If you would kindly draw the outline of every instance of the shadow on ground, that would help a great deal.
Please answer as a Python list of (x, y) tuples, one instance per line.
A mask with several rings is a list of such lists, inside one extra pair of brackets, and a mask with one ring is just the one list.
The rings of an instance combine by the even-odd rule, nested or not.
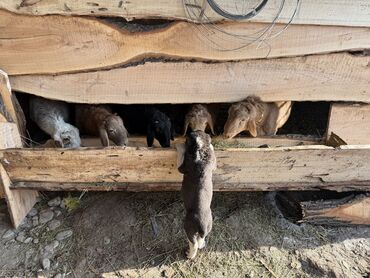
[[(79, 207), (70, 213), (64, 212), (61, 229), (72, 228), (74, 234), (67, 243), (62, 244), (52, 259), (52, 268), (46, 274), (47, 278), (56, 273), (69, 274), (65, 277), (366, 277), (370, 270), (370, 229), (363, 227), (332, 228), (305, 224), (298, 226), (282, 218), (273, 204), (271, 194), (255, 193), (216, 193), (213, 202), (214, 227), (205, 250), (200, 252), (196, 260), (190, 262), (185, 259), (183, 250), (187, 244), (182, 226), (182, 220), (184, 213), (183, 206), (178, 192), (168, 193), (132, 193), (112, 192), (110, 193), (86, 193)], [(24, 270), (36, 271), (40, 266), (21, 264)]]

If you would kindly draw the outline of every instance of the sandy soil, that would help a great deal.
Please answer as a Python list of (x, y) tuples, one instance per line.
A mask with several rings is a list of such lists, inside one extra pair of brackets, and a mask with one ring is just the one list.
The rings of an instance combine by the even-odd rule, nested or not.
[[(47, 201), (58, 195), (44, 195), (24, 224), (13, 235), (10, 229), (5, 203), (0, 202), (0, 277), (252, 277), (370, 277), (370, 229), (365, 227), (339, 228), (305, 225), (295, 225), (284, 219), (275, 208), (272, 194), (254, 193), (216, 193), (213, 202), (214, 227), (206, 247), (194, 261), (185, 260), (184, 251), (186, 241), (182, 225), (184, 212), (179, 193), (113, 193), (79, 193), (72, 195), (82, 198), (79, 200), (65, 197), (61, 205), (48, 206)], [(51, 210), (53, 219), (41, 225), (39, 219), (50, 216)]]

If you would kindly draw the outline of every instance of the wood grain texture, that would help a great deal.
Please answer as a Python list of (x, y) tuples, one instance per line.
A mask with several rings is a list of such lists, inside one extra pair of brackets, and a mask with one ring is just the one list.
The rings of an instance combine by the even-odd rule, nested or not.
[[(236, 51), (219, 51), (210, 41), (214, 42), (219, 45), (221, 49), (230, 49), (241, 46), (240, 42), (229, 37), (225, 37), (219, 32), (208, 32), (207, 37), (194, 25), (184, 22), (177, 22), (165, 28), (147, 32), (131, 33), (123, 29), (119, 29), (95, 19), (57, 16), (34, 17), (11, 14), (0, 10), (0, 67), (10, 75), (33, 74), (42, 73), (51, 74), (102, 69), (122, 65), (150, 57), (162, 57), (178, 59), (223, 61), (294, 56), (370, 48), (370, 28), (360, 28), (329, 26), (293, 25), (274, 39), (267, 40), (265, 44), (257, 42)], [(266, 28), (266, 24), (248, 23), (222, 23), (217, 27), (228, 31), (240, 34), (251, 34)], [(275, 29), (279, 30), (283, 27), (278, 25)]]
[[(339, 191), (343, 185), (370, 184), (370, 174), (368, 170), (370, 166), (370, 146), (364, 146), (360, 148), (347, 146), (343, 149), (336, 149), (324, 146), (296, 146), (298, 147), (259, 149), (261, 148), (216, 150), (218, 161), (218, 167), (214, 175), (214, 182), (226, 188), (239, 187), (249, 187), (253, 185), (260, 190), (278, 185), (288, 187), (293, 184), (295, 188), (310, 187), (314, 188), (327, 185), (333, 188), (336, 184)], [(95, 149), (88, 148), (74, 150), (56, 149), (37, 149), (5, 150), (1, 161), (13, 182), (81, 183), (82, 182), (103, 183), (108, 182), (149, 184), (158, 183), (180, 183), (183, 177), (177, 170), (177, 153), (175, 149), (117, 148)]]
[(335, 103), (331, 105), (328, 127), (327, 136), (329, 136), (333, 132), (345, 141), (348, 145), (359, 144), (370, 144), (370, 105), (350, 104), (345, 104)]
[[(31, 189), (41, 191), (118, 191), (141, 192), (179, 191), (181, 188), (181, 182), (161, 183), (105, 183), (78, 183), (56, 182), (14, 182), (11, 187), (12, 189), (23, 190), (27, 190)], [(358, 182), (349, 184), (345, 182), (343, 183), (323, 183), (319, 185), (316, 183), (271, 183), (273, 184), (265, 183), (241, 183), (237, 184), (227, 183), (222, 183), (214, 182), (213, 191), (224, 192), (262, 191), (308, 191), (328, 190), (341, 192), (354, 191), (369, 191), (369, 182)]]
[[(241, 136), (234, 138), (230, 140), (226, 140), (219, 136), (215, 137), (212, 137), (212, 141), (215, 148), (235, 147), (237, 146), (247, 148), (255, 147), (255, 148), (259, 147), (263, 145), (267, 145), (270, 147), (287, 147), (303, 145), (317, 145), (324, 142), (320, 138), (314, 137), (298, 136), (292, 135), (288, 136), (280, 135), (276, 135), (278, 136), (260, 137), (254, 138)], [(129, 147), (146, 147), (147, 145), (146, 138), (141, 136), (130, 136), (128, 144)], [(84, 147), (102, 147), (100, 138), (81, 138), (81, 145)], [(184, 143), (186, 137), (175, 137), (175, 141), (171, 142), (171, 147), (174, 148), (176, 144)], [(57, 147), (51, 141), (51, 138), (46, 144), (39, 146), (44, 148), (49, 147), (53, 148)], [(153, 144), (154, 147), (160, 147), (159, 143), (155, 140)], [(111, 146), (114, 146), (113, 141)]]
[[(24, 218), (35, 203), (38, 194), (37, 191), (29, 190), (22, 191), (16, 190), (10, 190), (11, 182), (8, 175), (2, 164), (0, 166), (0, 187), (2, 192), (4, 193), (11, 219), (14, 227), (18, 227)], [(8, 148), (22, 148), (22, 142), (17, 123), (17, 113), (13, 103), (11, 89), (7, 75), (4, 72), (0, 71), (0, 94), (7, 110), (15, 120), (14, 123), (8, 123), (0, 122), (0, 158), (2, 151)], [(8, 163), (5, 159), (3, 163)]]
[[(150, 0), (112, 1), (108, 0), (90, 1), (83, 1), (67, 0), (63, 1), (53, 0), (0, 0), (0, 8), (8, 10), (17, 13), (35, 15), (57, 14), (68, 15), (116, 16), (131, 20), (135, 18), (164, 18), (188, 20), (189, 17), (184, 9), (182, 0), (166, 0), (154, 1)], [(370, 7), (367, 0), (342, 0), (338, 1), (332, 0), (319, 1), (315, 0), (306, 0), (301, 2), (298, 12), (293, 22), (297, 24), (345, 25), (354, 26), (370, 26)], [(263, 22), (271, 22), (276, 15), (281, 2), (278, 0), (270, 0), (260, 14), (253, 18), (252, 21)], [(279, 22), (286, 23), (288, 22), (296, 6), (296, 0), (287, 0), (282, 13), (279, 18)], [(211, 21), (223, 20), (225, 18), (218, 16), (207, 4), (205, 14)], [(228, 10), (235, 10), (234, 3), (227, 0), (221, 0), (216, 2)], [(199, 14), (199, 9), (193, 9), (197, 14)]]
[(362, 195), (352, 195), (342, 199), (334, 200), (321, 200), (304, 202), (300, 203), (303, 216), (301, 222), (320, 225), (370, 225), (370, 195), (360, 194)]
[(304, 57), (277, 59), (256, 60), (237, 62), (204, 64), (206, 63), (148, 63), (133, 67), (112, 69), (112, 70), (54, 76), (45, 75), (25, 76), (11, 76), (11, 83), (14, 90), (20, 91), (52, 99), (81, 103), (117, 103), (121, 104), (144, 103), (189, 103), (234, 102), (243, 100), (249, 95), (257, 95), (264, 101), (347, 101), (370, 102), (370, 56), (358, 57), (347, 54), (338, 54), (316, 55)]

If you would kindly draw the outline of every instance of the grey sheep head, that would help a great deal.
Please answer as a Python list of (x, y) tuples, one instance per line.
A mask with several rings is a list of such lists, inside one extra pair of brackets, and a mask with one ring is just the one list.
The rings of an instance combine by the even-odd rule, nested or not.
[(72, 125), (65, 123), (63, 129), (59, 130), (53, 137), (54, 140), (57, 147), (64, 148), (77, 148), (81, 146), (81, 141), (78, 129)]

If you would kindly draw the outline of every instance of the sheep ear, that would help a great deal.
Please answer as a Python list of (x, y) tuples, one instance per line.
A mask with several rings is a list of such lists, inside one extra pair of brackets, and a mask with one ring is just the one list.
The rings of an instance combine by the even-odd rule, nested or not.
[(105, 129), (106, 128), (99, 128), (99, 132), (102, 145), (106, 147), (109, 146), (109, 140), (107, 132)]
[(54, 142), (57, 148), (63, 148), (64, 146), (62, 141), (60, 140), (54, 140)]
[(252, 137), (257, 137), (257, 131), (256, 122), (252, 120), (251, 120), (249, 121), (248, 121), (246, 129), (248, 130)]
[(208, 125), (211, 131), (212, 135), (215, 135), (214, 129), (214, 125), (213, 120), (211, 115), (209, 114), (207, 121), (208, 121)]
[(64, 148), (64, 145), (62, 140), (59, 135), (57, 135), (53, 137), (54, 142), (56, 147), (59, 148)]
[(152, 128), (149, 124), (148, 126), (147, 131), (147, 145), (148, 147), (152, 147), (152, 146), (154, 142), (154, 133)]
[(185, 155), (185, 144), (176, 144), (177, 154), (177, 166), (180, 173), (184, 173), (185, 171), (184, 159)]
[(184, 131), (183, 135), (185, 138), (186, 135), (189, 123), (189, 120), (187, 119), (185, 119), (184, 127)]

